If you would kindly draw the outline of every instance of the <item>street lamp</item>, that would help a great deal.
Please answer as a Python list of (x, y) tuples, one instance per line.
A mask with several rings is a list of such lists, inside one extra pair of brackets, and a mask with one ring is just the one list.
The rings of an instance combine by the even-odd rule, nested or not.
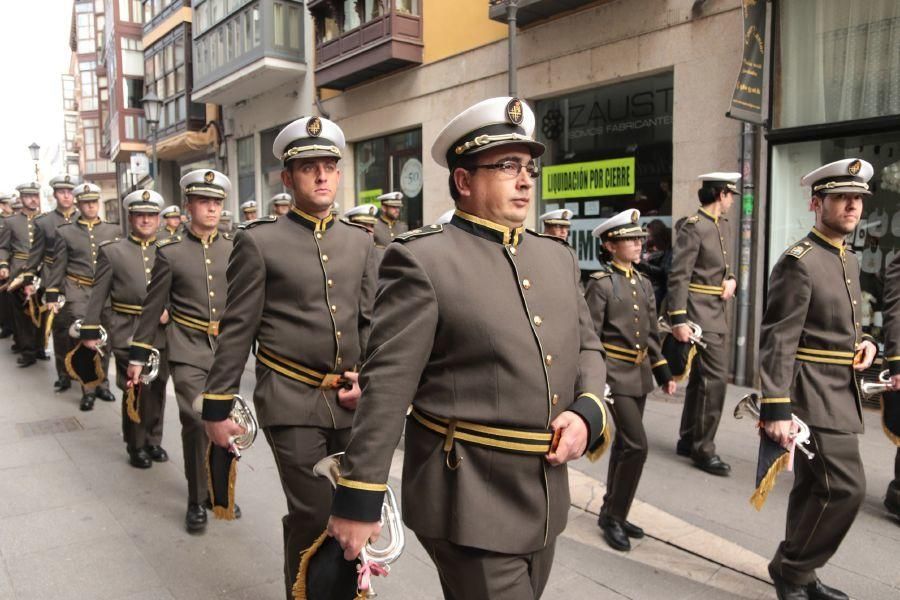
[(162, 107), (162, 102), (152, 89), (142, 99), (145, 115), (145, 120), (152, 134), (152, 168), (151, 177), (154, 181), (154, 187), (158, 187), (156, 180), (158, 168), (157, 159), (157, 130), (160, 118), (160, 114)]
[(39, 177), (39, 170), (40, 146), (34, 141), (28, 148), (30, 152), (32, 160), (34, 161), (35, 175), (35, 180), (38, 181)]

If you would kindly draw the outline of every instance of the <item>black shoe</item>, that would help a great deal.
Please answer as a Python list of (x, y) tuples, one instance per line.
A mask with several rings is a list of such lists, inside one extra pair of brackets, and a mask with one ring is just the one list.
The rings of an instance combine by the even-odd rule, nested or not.
[(161, 446), (157, 445), (147, 445), (144, 449), (151, 459), (155, 462), (166, 462), (169, 458), (167, 452)]
[(21, 352), (21, 348), (18, 344), (14, 343), (13, 343), (10, 348), (10, 349), (12, 353), (17, 354)]
[(96, 399), (94, 393), (85, 393), (82, 397), (79, 407), (81, 411), (90, 411), (93, 409), (95, 400)]
[(820, 580), (816, 579), (813, 583), (808, 584), (806, 587), (807, 595), (810, 600), (849, 600), (849, 596), (845, 593), (841, 591), (823, 584)]
[(4, 339), (8, 338), (12, 336), (13, 332), (11, 329), (0, 329), (0, 339)]
[(130, 465), (136, 468), (143, 469), (147, 469), (152, 467), (152, 461), (150, 456), (143, 447), (138, 449), (128, 451)]
[(622, 522), (622, 528), (626, 534), (629, 538), (638, 539), (642, 539), (645, 535), (644, 530), (640, 527), (626, 520)]
[[(239, 505), (235, 502), (234, 509), (234, 519), (240, 519), (242, 514)], [(208, 498), (204, 503), (204, 507), (209, 510), (212, 510), (212, 503)]]
[(35, 358), (46, 361), (50, 360), (50, 355), (44, 350), (40, 351), (38, 351)]
[(794, 584), (787, 581), (773, 573), (771, 567), (768, 570), (773, 582), (778, 600), (810, 600), (806, 585)]
[(33, 356), (28, 356), (22, 355), (17, 361), (17, 365), (21, 368), (26, 368), (31, 366), (35, 364), (38, 360)]
[(884, 505), (888, 512), (899, 519), (900, 519), (900, 503), (894, 501), (885, 496)]
[(690, 457), (691, 453), (692, 441), (686, 438), (680, 438), (676, 445), (676, 454), (679, 456)]
[(103, 401), (110, 402), (115, 402), (116, 400), (115, 396), (107, 389), (98, 387), (95, 391), (96, 397)]
[(604, 539), (611, 548), (620, 551), (631, 551), (631, 546), (630, 541), (622, 526), (622, 522), (617, 519), (603, 515), (599, 515), (598, 524), (602, 530)]
[(207, 523), (207, 516), (206, 509), (198, 503), (189, 503), (188, 506), (185, 517), (185, 524), (186, 528), (189, 533), (200, 533), (205, 530)]
[(67, 376), (60, 376), (54, 384), (54, 387), (57, 393), (60, 393), (69, 390), (71, 387), (71, 379)]
[(729, 476), (731, 469), (730, 465), (721, 460), (718, 454), (704, 459), (694, 459), (694, 463), (696, 467), (708, 473), (719, 476)]

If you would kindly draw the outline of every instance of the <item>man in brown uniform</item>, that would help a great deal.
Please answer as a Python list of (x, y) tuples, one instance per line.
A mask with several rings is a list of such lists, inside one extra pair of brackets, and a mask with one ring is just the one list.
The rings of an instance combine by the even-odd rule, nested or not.
[(241, 223), (246, 223), (257, 219), (257, 204), (255, 200), (248, 200), (240, 205), (241, 219)]
[(205, 531), (209, 502), (205, 458), (208, 442), (200, 416), (193, 407), (193, 401), (202, 393), (207, 374), (212, 365), (219, 332), (219, 321), (224, 310), (227, 289), (225, 270), (232, 248), (231, 233), (219, 233), (218, 229), (223, 203), (231, 191), (231, 184), (226, 176), (216, 171), (201, 169), (186, 174), (180, 182), (191, 219), (185, 233), (157, 243), (157, 252), (150, 283), (130, 349), (128, 375), (131, 385), (136, 385), (156, 339), (161, 318), (167, 309), (171, 323), (167, 327), (166, 345), (169, 370), (174, 384), (181, 422), (185, 472), (188, 485), (188, 505), (184, 524), (189, 532)]
[[(99, 217), (99, 205), (101, 189), (93, 183), (83, 183), (76, 187), (73, 192), (81, 214), (75, 222), (61, 225), (56, 231), (56, 239), (53, 252), (53, 261), (50, 267), (45, 297), (48, 309), (57, 314), (56, 321), (67, 331), (75, 321), (85, 316), (93, 285), (99, 247), (101, 243), (115, 239), (120, 231), (116, 225), (103, 222)], [(80, 404), (80, 411), (91, 411), (96, 398), (111, 402), (116, 400), (108, 388), (108, 382), (104, 381), (98, 385), (82, 386), (83, 395)], [(104, 355), (101, 361), (104, 380), (108, 369), (108, 355)], [(65, 305), (60, 307), (60, 296), (65, 296)]]
[(315, 462), (346, 447), (359, 391), (356, 372), (362, 362), (368, 338), (376, 284), (375, 251), (370, 234), (362, 227), (333, 217), (330, 208), (340, 180), (338, 163), (344, 148), (344, 136), (338, 126), (325, 118), (309, 117), (294, 121), (282, 130), (274, 142), (273, 152), (284, 164), (282, 183), (293, 191), (294, 204), (285, 218), (266, 217), (246, 225), (238, 234), (228, 270), (229, 293), (222, 322), (222, 335), (205, 388), (203, 417), (211, 440), (225, 448), (236, 427), (227, 418), (253, 341), (257, 341), (257, 383), (254, 398), (259, 423), (274, 454), (288, 505), (288, 514), (282, 519), (285, 547), (284, 573), (288, 599), (298, 571), (300, 556), (326, 528), (333, 492), (328, 481), (313, 474)]
[(164, 220), (163, 227), (157, 232), (157, 240), (162, 241), (176, 235), (183, 235), (185, 227), (182, 222), (180, 208), (176, 205), (170, 205), (161, 210), (160, 217)]
[(736, 183), (740, 173), (710, 173), (698, 177), (703, 183), (697, 194), (702, 206), (695, 215), (688, 217), (678, 231), (671, 270), (669, 274), (667, 307), (673, 335), (679, 342), (688, 342), (690, 334), (687, 320), (701, 326), (706, 348), (696, 347), (697, 355), (689, 376), (680, 428), (680, 437), (677, 448), (678, 454), (691, 457), (698, 468), (715, 475), (728, 476), (731, 467), (717, 455), (714, 440), (724, 403), (727, 385), (728, 363), (727, 335), (729, 331), (729, 301), (734, 295), (736, 284), (730, 254), (732, 235), (726, 216), (738, 191)]
[(271, 216), (286, 216), (290, 210), (290, 206), (292, 205), (292, 199), (289, 193), (281, 193), (274, 195), (271, 199)]
[[(12, 306), (7, 293), (0, 291), (0, 339), (6, 339), (13, 335), (13, 323)], [(0, 193), (0, 240), (3, 237), (2, 230), (6, 227), (5, 220), (14, 214), (11, 207), (12, 198), (12, 194), (6, 193)], [(5, 278), (0, 278), (0, 287), (9, 281)], [(0, 268), (5, 267), (1, 263)], [(6, 266), (8, 271), (8, 263)]]
[(571, 225), (572, 211), (568, 209), (557, 209), (546, 212), (539, 217), (539, 220), (542, 224), (544, 234), (558, 238), (568, 243)]
[(645, 231), (639, 225), (640, 211), (629, 209), (603, 222), (593, 230), (593, 236), (601, 240), (611, 259), (602, 270), (592, 274), (585, 295), (595, 328), (606, 352), (607, 362), (607, 380), (614, 402), (610, 408), (616, 427), (616, 433), (610, 456), (606, 492), (598, 521), (608, 545), (623, 552), (631, 549), (630, 538), (643, 538), (643, 530), (627, 520), (648, 452), (648, 442), (642, 420), (647, 394), (654, 389), (653, 378), (668, 395), (674, 393), (676, 386), (661, 349), (657, 328), (657, 316), (652, 283), (633, 268), (640, 258)]
[[(79, 212), (74, 206), (74, 197), (73, 190), (78, 183), (75, 178), (68, 175), (62, 175), (52, 178), (50, 183), (56, 203), (54, 210), (43, 214), (35, 219), (35, 224), (42, 230), (43, 240), (42, 275), (48, 280), (54, 259), (54, 253), (56, 241), (56, 230), (59, 226), (74, 222), (79, 217)], [(52, 332), (57, 378), (53, 385), (57, 392), (63, 392), (71, 388), (71, 381), (65, 367), (65, 356), (74, 345), (72, 338), (68, 335), (68, 328), (54, 319), (52, 326)]]
[(381, 202), (381, 209), (379, 217), (375, 224), (374, 234), (376, 246), (384, 248), (398, 235), (408, 231), (408, 227), (406, 223), (399, 220), (401, 211), (403, 204), (403, 193), (396, 191), (377, 196), (377, 200)]
[[(894, 391), (883, 400), (893, 402), (900, 402), (900, 253), (897, 253), (887, 269), (885, 275), (883, 306), (884, 321), (883, 325), (885, 366), (889, 371)], [(900, 519), (900, 448), (898, 448), (895, 459), (895, 477), (888, 487), (884, 503), (889, 512)]]
[(787, 511), (786, 536), (768, 567), (780, 600), (845, 600), (848, 595), (823, 585), (814, 572), (834, 554), (853, 522), (865, 494), (865, 480), (859, 452), (857, 434), (863, 431), (861, 400), (854, 372), (869, 367), (878, 351), (871, 338), (862, 334), (860, 326), (861, 297), (858, 260), (844, 239), (855, 230), (861, 216), (863, 196), (871, 195), (867, 184), (873, 173), (872, 165), (859, 159), (844, 159), (821, 167), (803, 177), (800, 184), (811, 187), (815, 226), (809, 234), (784, 253), (771, 272), (767, 305), (761, 329), (760, 358), (762, 391), (760, 420), (768, 437), (786, 447), (792, 443), (792, 413), (811, 427), (811, 450), (816, 454), (814, 461), (797, 452), (794, 462), (795, 477)]
[(41, 252), (31, 252), (33, 246), (42, 244), (42, 232), (33, 221), (40, 213), (40, 183), (32, 182), (17, 186), (22, 208), (21, 212), (5, 220), (5, 227), (0, 232), (0, 280), (8, 280), (9, 285), (17, 289), (4, 291), (12, 308), (15, 347), (21, 354), (17, 362), (20, 367), (28, 367), (35, 363), (42, 341), (39, 328), (39, 315), (33, 315), (37, 303), (30, 297), (37, 292), (33, 283), (41, 265)]
[(564, 529), (570, 504), (566, 463), (599, 446), (608, 431), (603, 397), (606, 373), (600, 343), (577, 285), (579, 270), (569, 250), (557, 240), (524, 229), (537, 169), (533, 160), (545, 150), (533, 139), (534, 115), (518, 98), (501, 97), (482, 101), (457, 116), (443, 129), (432, 149), (433, 159), (451, 170), (450, 188), (458, 209), (449, 225), (433, 225), (396, 237), (382, 261), (368, 357), (360, 376), (362, 392), (335, 497), (329, 529), (351, 560), (370, 536), (376, 534), (393, 451), (406, 422), (402, 514), (437, 566), (446, 599), (539, 598), (549, 577), (557, 535)]
[[(159, 224), (159, 212), (163, 205), (163, 197), (153, 190), (138, 190), (126, 195), (123, 205), (128, 214), (131, 233), (124, 239), (118, 239), (100, 244), (97, 265), (90, 300), (81, 330), (81, 338), (87, 347), (96, 348), (100, 335), (101, 322), (107, 327), (109, 346), (114, 353), (117, 373), (117, 384), (123, 393), (122, 424), (130, 464), (137, 468), (150, 468), (153, 461), (166, 462), (169, 456), (161, 446), (167, 375), (165, 352), (165, 331), (162, 325), (169, 318), (165, 311), (152, 346), (161, 352), (158, 376), (151, 384), (142, 386), (137, 403), (138, 422), (128, 416), (127, 403), (127, 377), (129, 346), (141, 313), (156, 256), (156, 234)], [(111, 303), (111, 314), (104, 316), (104, 307)]]

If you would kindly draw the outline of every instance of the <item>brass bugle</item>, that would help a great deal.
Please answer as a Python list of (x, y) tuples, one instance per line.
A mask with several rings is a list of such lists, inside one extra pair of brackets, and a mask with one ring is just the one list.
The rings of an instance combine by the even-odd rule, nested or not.
[(860, 384), (860, 390), (865, 399), (893, 390), (889, 370), (882, 370), (878, 376), (877, 381), (871, 382), (863, 379)]
[(151, 383), (157, 379), (160, 365), (160, 351), (155, 348), (151, 348), (146, 367), (147, 371), (146, 373), (142, 372), (140, 376), (141, 382), (146, 385)]
[[(733, 412), (734, 419), (742, 419), (746, 416), (758, 421), (760, 416), (759, 400), (757, 394), (747, 394), (738, 403)], [(808, 459), (812, 460), (816, 455), (805, 446), (809, 444), (810, 436), (810, 430), (808, 425), (803, 421), (794, 415), (792, 415), (792, 420), (797, 426), (799, 430), (793, 437), (795, 443), (795, 447), (805, 454)]]
[[(694, 344), (706, 349), (707, 345), (703, 340), (703, 335), (702, 328), (697, 324), (691, 321), (687, 321), (685, 324), (690, 328), (690, 341)], [(672, 332), (672, 327), (668, 321), (662, 315), (658, 319), (658, 327), (659, 331), (671, 334)]]

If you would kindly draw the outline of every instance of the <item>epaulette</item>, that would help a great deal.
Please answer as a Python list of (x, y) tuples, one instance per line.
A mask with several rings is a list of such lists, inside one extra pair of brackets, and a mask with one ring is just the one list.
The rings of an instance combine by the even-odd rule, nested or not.
[(162, 248), (168, 245), (174, 244), (182, 241), (182, 235), (174, 235), (166, 239), (158, 241), (155, 244), (157, 248)]
[(110, 244), (120, 241), (121, 237), (116, 237), (116, 238), (109, 240), (104, 241), (99, 244), (98, 247), (99, 248), (103, 247)]
[(370, 231), (364, 225), (357, 223), (352, 222), (348, 219), (341, 217), (339, 221), (347, 225), (348, 225), (362, 229), (367, 233)]
[(611, 273), (607, 271), (598, 271), (590, 274), (590, 277), (597, 280), (600, 280), (611, 276)]
[(568, 247), (568, 243), (564, 240), (555, 236), (553, 236), (535, 231), (530, 229), (526, 229), (526, 232), (542, 238), (551, 239)]
[(788, 250), (784, 253), (797, 259), (803, 258), (812, 248), (812, 244), (808, 241), (803, 241), (796, 244)]
[(234, 236), (234, 232), (222, 232), (221, 234), (223, 238), (230, 241), (233, 240)]
[(441, 232), (443, 231), (443, 224), (432, 224), (397, 235), (393, 239), (393, 241), (398, 241), (404, 243), (414, 239)]
[(685, 219), (684, 224), (693, 224), (699, 222), (701, 216), (697, 215), (693, 215)]
[(277, 221), (277, 217), (272, 215), (262, 217), (243, 223), (239, 225), (239, 229), (249, 229), (263, 223), (273, 223)]

